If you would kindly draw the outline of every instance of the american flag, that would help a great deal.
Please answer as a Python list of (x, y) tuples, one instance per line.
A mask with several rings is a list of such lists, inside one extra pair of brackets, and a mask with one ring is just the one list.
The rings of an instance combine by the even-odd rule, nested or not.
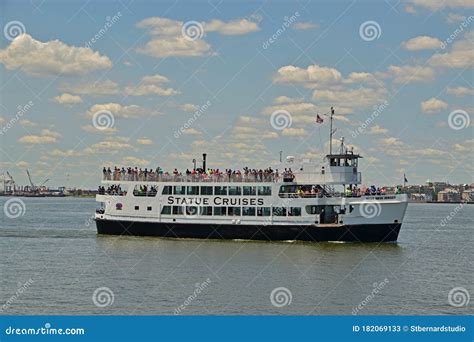
[(321, 118), (318, 114), (316, 117), (316, 123), (320, 124), (323, 123), (323, 118)]

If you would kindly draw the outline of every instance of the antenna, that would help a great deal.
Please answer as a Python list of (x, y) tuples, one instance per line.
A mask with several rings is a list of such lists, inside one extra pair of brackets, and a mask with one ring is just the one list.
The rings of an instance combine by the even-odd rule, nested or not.
[(330, 134), (329, 151), (330, 156), (332, 153), (332, 141), (333, 133), (336, 131), (333, 131), (333, 116), (335, 112), (334, 107), (331, 107), (330, 122)]

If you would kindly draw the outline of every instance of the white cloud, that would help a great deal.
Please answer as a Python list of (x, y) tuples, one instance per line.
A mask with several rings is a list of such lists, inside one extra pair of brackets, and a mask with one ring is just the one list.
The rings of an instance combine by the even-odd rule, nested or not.
[(186, 112), (194, 112), (198, 110), (199, 108), (199, 106), (194, 104), (188, 103), (187, 103), (179, 106), (180, 109)]
[(290, 103), (274, 105), (266, 107), (264, 109), (262, 113), (265, 114), (269, 115), (278, 110), (283, 110), (287, 111), (291, 114), (317, 113), (316, 112), (316, 107), (314, 104), (305, 102), (300, 102), (302, 103)]
[(84, 115), (89, 118), (93, 118), (94, 114), (100, 111), (109, 111), (116, 117), (120, 117), (129, 118), (142, 116), (148, 114), (154, 114), (137, 105), (124, 106), (120, 104), (116, 103), (107, 103), (105, 104), (96, 104), (91, 107)]
[(403, 144), (404, 143), (397, 138), (393, 137), (388, 137), (390, 138), (387, 138), (380, 140), (380, 143), (384, 145), (393, 146), (402, 146)]
[(161, 96), (172, 96), (178, 94), (178, 93), (179, 92), (172, 88), (163, 88), (154, 84), (141, 84), (137, 86), (130, 86), (126, 87), (124, 91), (126, 95), (131, 96), (143, 96), (151, 94), (155, 94)]
[(304, 137), (308, 135), (308, 133), (305, 129), (301, 128), (293, 128), (289, 127), (282, 130), (282, 134), (283, 136), (298, 137)]
[(448, 0), (450, 1), (442, 0), (408, 0), (411, 4), (425, 8), (433, 11), (437, 11), (444, 8), (448, 7), (453, 8), (474, 8), (474, 3), (470, 0)]
[(294, 103), (302, 102), (303, 100), (303, 98), (294, 98), (286, 96), (279, 96), (275, 98), (273, 102), (276, 104)]
[(461, 87), (448, 87), (447, 89), (447, 93), (451, 95), (453, 95), (457, 97), (470, 96), (474, 96), (474, 89), (460, 86)]
[(68, 75), (83, 75), (97, 70), (111, 68), (112, 64), (111, 60), (107, 57), (95, 52), (89, 48), (69, 46), (58, 40), (43, 42), (36, 40), (26, 33), (15, 38), (7, 48), (0, 50), (0, 63), (4, 64), (8, 70), (20, 69), (26, 73), (33, 76), (48, 76), (61, 74)]
[(403, 43), (404, 48), (408, 50), (414, 51), (419, 50), (426, 50), (437, 49), (441, 47), (442, 42), (438, 39), (433, 37), (427, 36), (420, 36), (413, 38)]
[(454, 13), (449, 13), (447, 17), (446, 21), (451, 24), (461, 22), (465, 20), (466, 18), (466, 16)]
[[(359, 88), (344, 90), (315, 90), (312, 97), (314, 100), (333, 106), (338, 107), (338, 113), (342, 114), (341, 109), (348, 105), (352, 107), (358, 107), (365, 108), (382, 103), (386, 96), (386, 90), (383, 88), (377, 88), (375, 89), (363, 87)], [(345, 113), (350, 112), (350, 108), (345, 108), (349, 110), (343, 112)]]
[(396, 83), (426, 82), (433, 80), (435, 76), (435, 72), (433, 68), (422, 66), (412, 66), (408, 65), (404, 66), (398, 66), (390, 65), (387, 72), (383, 76), (392, 77)]
[[(151, 40), (145, 44), (145, 46), (137, 49), (137, 52), (159, 58), (164, 58), (173, 56), (178, 57), (186, 57), (201, 56), (210, 54), (210, 46), (203, 38), (194, 40), (186, 39), (182, 34), (182, 29), (185, 22), (159, 17), (151, 17), (138, 22), (137, 27), (147, 29), (152, 36)], [(239, 19), (226, 22), (219, 20), (213, 20), (201, 23), (204, 32), (198, 32), (202, 35), (209, 32), (217, 32), (226, 35), (240, 35), (260, 30), (258, 24), (246, 19)]]
[(59, 137), (62, 137), (59, 133), (52, 131), (48, 129), (42, 129), (40, 135), (27, 135), (22, 137), (18, 140), (20, 143), (32, 145), (37, 144), (46, 144), (55, 143)]
[(451, 68), (463, 68), (472, 67), (474, 64), (474, 50), (472, 47), (474, 44), (474, 31), (470, 31), (465, 34), (464, 39), (462, 39), (453, 43), (451, 51), (446, 53), (439, 53), (432, 56), (429, 61), (432, 66)]
[(159, 74), (154, 74), (156, 75), (151, 75), (145, 76), (142, 78), (142, 82), (145, 83), (165, 83), (169, 82), (169, 80), (168, 78), (164, 76)]
[(56, 157), (66, 158), (64, 157), (74, 157), (82, 155), (81, 151), (78, 151), (70, 149), (68, 150), (55, 149), (47, 153), (51, 156)]
[(232, 20), (226, 23), (220, 20), (215, 19), (203, 24), (204, 32), (216, 32), (220, 33), (224, 35), (240, 35), (249, 33), (259, 31), (260, 29), (257, 23), (246, 19), (242, 19)]
[(368, 132), (370, 134), (384, 134), (388, 132), (388, 129), (383, 128), (378, 125), (371, 126)]
[(72, 95), (68, 93), (63, 93), (62, 95), (54, 97), (52, 100), (57, 103), (60, 104), (64, 104), (68, 105), (81, 103), (83, 102), (80, 96), (74, 95)]
[(120, 91), (117, 83), (110, 80), (103, 80), (105, 81), (88, 82), (84, 83), (72, 84), (66, 84), (61, 86), (60, 89), (74, 94), (86, 95), (95, 96), (101, 96), (116, 95), (120, 93)]
[(97, 129), (99, 128), (92, 126), (94, 125), (85, 125), (81, 127), (84, 131), (91, 133), (106, 134), (110, 134), (115, 133), (118, 131), (116, 127), (101, 127), (101, 129)]
[(141, 145), (152, 145), (153, 143), (153, 141), (151, 139), (143, 137), (144, 138), (141, 138), (137, 139), (137, 143)]
[(329, 85), (339, 83), (342, 79), (342, 75), (337, 69), (326, 67), (322, 67), (318, 65), (310, 65), (305, 69), (291, 65), (280, 67), (273, 79), (274, 83), (288, 84), (297, 83), (302, 83), (309, 87), (312, 87), (320, 85)]
[(126, 150), (129, 150), (133, 148), (130, 144), (126, 142), (122, 142), (121, 140), (114, 137), (110, 137), (105, 140), (101, 141), (90, 146), (84, 149), (84, 153), (89, 155), (110, 153), (112, 154)]
[(293, 30), (294, 29), (297, 30), (304, 30), (315, 29), (319, 28), (319, 25), (309, 22), (298, 22), (292, 25)]
[(421, 110), (425, 113), (435, 113), (448, 108), (448, 104), (445, 102), (441, 100), (437, 99), (433, 97), (425, 101), (421, 102)]
[(199, 131), (193, 128), (188, 128), (183, 131), (183, 134), (188, 135), (200, 135), (203, 134)]
[[(32, 127), (37, 126), (37, 124), (27, 119), (23, 119), (19, 121), (19, 124), (23, 126), (27, 126)], [(1, 119), (0, 122), (1, 124)]]
[(131, 165), (139, 167), (146, 167), (150, 166), (150, 161), (148, 160), (142, 159), (135, 157), (131, 156), (127, 156), (121, 160), (121, 165)]

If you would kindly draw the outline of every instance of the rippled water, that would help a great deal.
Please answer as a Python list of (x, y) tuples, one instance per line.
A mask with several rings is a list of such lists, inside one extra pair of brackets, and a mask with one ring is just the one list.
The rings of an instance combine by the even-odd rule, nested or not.
[[(17, 218), (2, 217), (0, 224), (0, 313), (6, 314), (174, 314), (177, 309), (180, 314), (362, 314), (474, 314), (472, 297), (470, 304), (458, 308), (449, 304), (448, 295), (453, 288), (462, 287), (461, 299), (474, 294), (473, 265), (474, 205), (438, 204), (410, 204), (397, 244), (285, 243), (161, 239), (157, 238), (97, 236), (91, 216), (97, 206), (94, 199), (64, 198), (24, 198), (25, 214)], [(97, 306), (93, 300), (93, 292), (104, 287), (95, 298)], [(272, 305), (271, 294), (273, 289), (277, 288)], [(2, 209), (8, 197), (0, 199)], [(452, 219), (443, 221), (452, 212)]]

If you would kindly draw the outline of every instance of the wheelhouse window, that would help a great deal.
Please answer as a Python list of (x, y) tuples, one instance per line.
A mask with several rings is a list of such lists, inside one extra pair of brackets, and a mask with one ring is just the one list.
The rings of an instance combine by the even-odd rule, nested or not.
[(225, 216), (226, 214), (226, 207), (215, 207), (213, 208), (214, 216)]
[(258, 207), (257, 210), (257, 216), (270, 216), (271, 214), (271, 208), (269, 207)]
[(256, 212), (256, 208), (254, 207), (243, 207), (242, 210), (242, 215), (245, 216), (255, 216)]
[(301, 216), (301, 208), (299, 207), (292, 207), (288, 208), (288, 216)]
[(273, 210), (273, 216), (286, 216), (286, 213), (287, 211), (285, 207), (274, 207)]
[(244, 186), (243, 189), (243, 195), (246, 196), (252, 196), (256, 195), (256, 187), (254, 186)]
[(213, 195), (213, 190), (212, 186), (202, 186), (200, 190), (201, 190), (201, 195)]
[(187, 189), (187, 194), (190, 195), (199, 195), (199, 187), (197, 186), (188, 186)]
[(162, 215), (170, 215), (171, 213), (171, 206), (163, 206), (161, 212)]
[(261, 196), (271, 196), (271, 186), (258, 186), (258, 195)]
[(216, 186), (215, 185), (214, 190), (215, 195), (227, 195), (227, 186)]
[(162, 191), (162, 195), (163, 194), (171, 195), (172, 193), (172, 186), (164, 186)]
[(240, 216), (241, 214), (241, 208), (239, 207), (228, 207), (228, 216)]
[(206, 216), (212, 216), (212, 207), (210, 206), (205, 206), (200, 208), (202, 209), (200, 210), (201, 214), (201, 215)]
[(176, 195), (185, 195), (185, 193), (186, 187), (182, 186), (174, 186), (173, 193)]
[(242, 194), (242, 190), (240, 186), (229, 186), (229, 194), (230, 196), (234, 196), (241, 195)]
[(183, 213), (183, 207), (181, 206), (173, 206), (173, 215), (182, 215)]

